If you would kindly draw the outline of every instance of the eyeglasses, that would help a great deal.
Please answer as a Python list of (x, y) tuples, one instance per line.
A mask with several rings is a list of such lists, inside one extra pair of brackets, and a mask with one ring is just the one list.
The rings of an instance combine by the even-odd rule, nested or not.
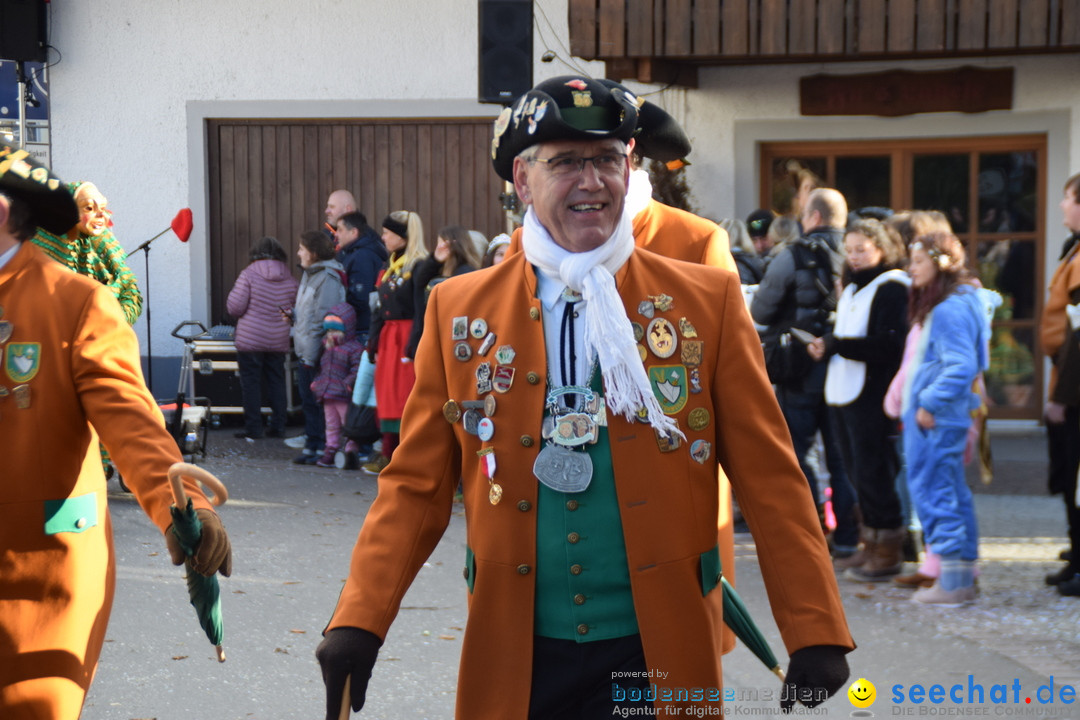
[(553, 175), (560, 177), (576, 176), (582, 173), (587, 162), (591, 162), (598, 174), (606, 176), (614, 176), (622, 174), (628, 154), (611, 152), (589, 157), (561, 156), (550, 158), (532, 158), (533, 161), (545, 164)]

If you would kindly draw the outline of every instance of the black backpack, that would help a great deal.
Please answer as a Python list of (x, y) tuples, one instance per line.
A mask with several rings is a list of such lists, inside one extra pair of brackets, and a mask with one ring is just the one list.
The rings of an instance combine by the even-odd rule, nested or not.
[[(818, 338), (831, 328), (831, 317), (836, 308), (837, 299), (834, 289), (833, 251), (823, 242), (814, 240), (810, 243), (799, 242), (791, 246), (796, 279), (801, 272), (810, 271), (813, 275), (813, 285), (817, 290), (816, 302), (803, 302), (797, 305), (797, 309), (792, 318), (779, 322), (762, 333), (762, 345), (767, 373), (773, 384), (788, 384), (800, 381), (808, 374), (815, 362), (809, 355), (804, 342), (791, 332), (794, 327)], [(799, 309), (809, 309), (814, 311), (808, 322), (804, 313), (798, 321)]]

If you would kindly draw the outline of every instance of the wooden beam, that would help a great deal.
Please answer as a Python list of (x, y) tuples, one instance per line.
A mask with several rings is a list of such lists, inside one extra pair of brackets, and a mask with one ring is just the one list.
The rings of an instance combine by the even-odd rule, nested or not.
[(887, 11), (888, 34), (887, 45), (888, 53), (908, 53), (914, 51), (915, 47), (916, 15), (915, 0), (889, 0)]
[(692, 48), (692, 54), (696, 56), (715, 56), (721, 54), (721, 21), (720, 0), (697, 0), (694, 4), (692, 11), (693, 43)]
[(654, 50), (653, 39), (653, 0), (627, 0), (626, 18), (627, 22), (627, 56), (651, 56)]
[(1050, 47), (1052, 44), (1049, 37), (1049, 0), (1026, 0), (1022, 11), (1019, 15), (1020, 26), (1019, 31), (1019, 47)]
[(598, 57), (598, 31), (597, 0), (569, 0), (568, 17), (570, 44), (570, 50), (572, 55), (583, 58), (590, 59)]
[(857, 25), (858, 31), (856, 49), (858, 55), (878, 54), (886, 52), (886, 17), (881, 0), (858, 0), (857, 11)]
[(598, 55), (605, 57), (621, 56), (626, 54), (626, 45), (625, 36), (627, 28), (627, 22), (625, 0), (599, 0), (599, 26)]
[(958, 22), (956, 46), (958, 50), (983, 50), (986, 46), (987, 8), (988, 0), (958, 0)]
[(751, 29), (749, 23), (749, 0), (724, 0), (721, 19), (722, 23), (722, 33), (721, 52), (726, 56), (743, 56), (750, 54), (750, 45)]
[(945, 50), (946, 0), (918, 0), (917, 7), (917, 19), (916, 50), (921, 51), (937, 52)]
[(787, 33), (788, 20), (786, 0), (761, 0), (760, 47), (760, 54), (767, 56), (782, 56), (788, 54)]
[(1017, 0), (990, 0), (990, 7), (987, 41), (988, 48), (999, 49), (1015, 48), (1017, 44), (1018, 23), (1017, 18)]

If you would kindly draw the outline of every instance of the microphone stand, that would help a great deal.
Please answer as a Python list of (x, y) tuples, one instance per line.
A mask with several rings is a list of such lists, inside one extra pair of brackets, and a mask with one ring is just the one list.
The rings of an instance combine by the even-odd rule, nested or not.
[(168, 227), (140, 245), (127, 255), (130, 256), (140, 250), (144, 252), (145, 290), (145, 314), (147, 322), (147, 384), (153, 396), (153, 365), (151, 319), (150, 286), (150, 279), (148, 258), (151, 243), (169, 231), (172, 227)]

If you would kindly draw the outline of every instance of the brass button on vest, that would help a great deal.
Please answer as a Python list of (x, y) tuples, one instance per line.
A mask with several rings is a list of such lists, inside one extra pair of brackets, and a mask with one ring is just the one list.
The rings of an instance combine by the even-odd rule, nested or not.
[(517, 507), (521, 512), (527, 512), (531, 510), (531, 503), (527, 500), (522, 500), (518, 502)]
[(582, 605), (586, 602), (586, 598), (583, 594), (577, 593), (579, 594), (574, 595), (573, 600), (576, 605)]
[(574, 500), (568, 500), (566, 503), (566, 509), (571, 512), (577, 510), (579, 506), (578, 501)]
[(520, 442), (522, 446), (527, 448), (532, 447), (534, 443), (534, 439), (529, 435), (522, 435), (520, 438)]
[(527, 575), (531, 571), (531, 567), (526, 564), (522, 564), (517, 567), (518, 574), (523, 575)]
[(586, 635), (589, 631), (589, 627), (585, 624), (579, 624), (576, 629), (577, 633), (580, 635)]
[(535, 320), (540, 320), (540, 311), (538, 307), (532, 306), (534, 307), (530, 307), (529, 312), (530, 319)]
[(579, 542), (580, 538), (580, 534), (576, 532), (572, 532), (567, 535), (567, 541), (571, 544), (575, 544)]
[(570, 568), (570, 573), (573, 575), (580, 575), (583, 571), (583, 567), (579, 564), (573, 564)]
[(527, 382), (532, 385), (536, 385), (540, 382), (540, 377), (538, 373), (531, 371), (527, 373), (526, 378)]

